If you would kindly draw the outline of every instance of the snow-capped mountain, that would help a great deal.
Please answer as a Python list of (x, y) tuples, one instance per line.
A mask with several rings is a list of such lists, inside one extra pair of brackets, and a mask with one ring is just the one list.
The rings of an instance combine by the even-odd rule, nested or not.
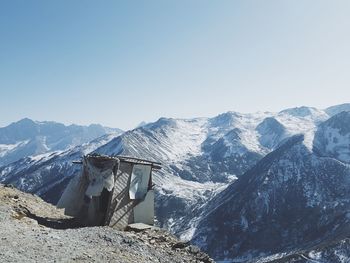
[[(100, 153), (111, 155), (121, 154), (154, 160), (163, 163), (164, 167), (155, 179), (158, 186), (158, 220), (160, 225), (169, 228), (173, 231), (189, 238), (193, 229), (188, 227), (196, 224), (192, 222), (185, 227), (178, 223), (173, 223), (179, 218), (184, 218), (183, 222), (193, 221), (191, 214), (192, 209), (198, 209), (229, 183), (237, 178), (290, 135), (302, 132), (306, 133), (315, 128), (315, 120), (319, 120), (320, 113), (311, 110), (308, 116), (296, 117), (285, 112), (277, 113), (268, 113), (242, 114), (235, 112), (227, 112), (212, 118), (180, 119), (161, 118), (157, 121), (124, 133), (105, 144), (101, 143), (101, 147), (91, 147), (87, 144), (83, 146)], [(52, 202), (57, 200), (62, 189), (68, 181), (80, 168), (70, 163), (74, 160), (79, 159), (82, 154), (82, 147), (77, 147), (67, 151), (57, 152), (24, 159), (1, 168), (1, 182), (14, 184), (21, 189), (37, 193)]]
[(269, 149), (274, 149), (284, 138), (288, 136), (286, 128), (282, 125), (279, 121), (272, 117), (266, 117), (256, 128), (256, 129), (260, 135), (259, 142), (261, 145)]
[(72, 161), (80, 159), (82, 155), (88, 154), (97, 148), (107, 143), (117, 136), (116, 134), (112, 133), (98, 138), (88, 143), (63, 151), (50, 152), (34, 156), (30, 156), (19, 160), (6, 166), (0, 168), (0, 182), (3, 183), (15, 185), (18, 189), (28, 192), (38, 194), (46, 200), (52, 203), (56, 203), (65, 188), (71, 179), (81, 171), (80, 165), (73, 164)]
[[(296, 117), (304, 117), (313, 119), (316, 121), (320, 121), (318, 120), (328, 118), (328, 113), (327, 115), (326, 111), (311, 107), (301, 106), (303, 107), (298, 107), (287, 109), (281, 111), (280, 114), (285, 114), (290, 115)], [(336, 107), (339, 108), (339, 106)]]
[(350, 163), (350, 111), (344, 111), (334, 116), (320, 125), (316, 133), (314, 143), (314, 151), (323, 156), (331, 157), (339, 160), (343, 162)]
[(259, 257), (261, 258), (246, 261), (246, 262), (257, 263), (296, 263), (294, 262), (303, 263), (345, 263), (349, 262), (350, 254), (350, 239), (347, 237), (343, 238), (350, 232), (346, 229), (345, 234), (331, 240), (326, 239), (314, 246), (310, 247), (305, 247), (300, 249), (294, 250), (287, 252), (279, 253), (265, 257)]
[[(341, 112), (319, 125), (314, 138), (314, 151), (304, 144), (304, 135), (296, 135), (287, 139), (275, 150), (265, 157), (236, 181), (216, 196), (203, 208), (201, 216), (192, 240), (218, 260), (248, 261), (278, 253), (292, 253), (296, 250), (303, 251), (314, 248), (319, 249), (320, 245), (330, 244), (341, 237), (345, 238), (350, 235), (350, 167), (347, 162), (348, 152), (344, 151), (344, 144), (350, 145), (350, 112)], [(343, 144), (333, 145), (334, 139), (341, 136)]]
[(65, 150), (82, 144), (88, 142), (105, 134), (114, 133), (120, 134), (122, 131), (118, 129), (114, 129), (95, 124), (88, 126), (71, 125), (67, 126), (63, 124), (54, 122), (38, 122), (26, 118), (2, 128), (0, 128), (0, 166), (12, 163), (24, 157), (38, 155), (54, 151)]
[(343, 104), (337, 105), (329, 107), (328, 108), (324, 110), (329, 116), (333, 116), (341, 112), (346, 111), (350, 111), (350, 103), (345, 103)]
[[(339, 168), (341, 179), (333, 181), (329, 187), (339, 183), (344, 184), (348, 166), (342, 162), (347, 137), (338, 132), (338, 140), (345, 143), (340, 147), (332, 145), (331, 151), (326, 151), (316, 143), (329, 141), (327, 128), (337, 129), (331, 117), (328, 111), (305, 107), (286, 109), (278, 113), (262, 112), (247, 114), (232, 112), (224, 113), (212, 118), (179, 119), (163, 118), (117, 136), (105, 136), (88, 143), (65, 150), (24, 158), (0, 168), (0, 182), (13, 184), (23, 190), (39, 194), (48, 201), (55, 203), (70, 179), (80, 171), (80, 166), (71, 163), (90, 151), (111, 155), (121, 154), (160, 161), (163, 165), (163, 169), (156, 173), (154, 180), (156, 184), (156, 214), (158, 225), (167, 228), (186, 240), (194, 240), (218, 259), (254, 256), (268, 256), (285, 248), (284, 238), (276, 249), (270, 251), (263, 246), (255, 252), (249, 250), (249, 244), (255, 240), (254, 231), (263, 237), (260, 233), (263, 222), (267, 223), (266, 213), (268, 204), (268, 213), (273, 213), (274, 204), (279, 208), (284, 204), (298, 212), (311, 203), (298, 197), (297, 187), (308, 183), (308, 187), (313, 187), (310, 193), (326, 191), (326, 198), (330, 203), (332, 190), (325, 190), (324, 186), (317, 183), (316, 174), (321, 178), (328, 178), (330, 171), (337, 173)], [(277, 175), (259, 183), (264, 176), (266, 166), (274, 167), (273, 174), (278, 170), (283, 176)], [(304, 242), (295, 232), (282, 231), (280, 226), (276, 231), (277, 235), (283, 233), (290, 235), (293, 240)], [(240, 240), (225, 234), (232, 233), (241, 235), (245, 243), (239, 247), (232, 248), (232, 239), (240, 245)], [(236, 214), (249, 198), (255, 198), (244, 214)], [(265, 198), (274, 196), (269, 191), (273, 191), (279, 199), (272, 204)], [(205, 230), (217, 237), (217, 242), (212, 242), (210, 236), (205, 236)], [(345, 107), (341, 105), (332, 107), (332, 113)], [(280, 218), (288, 218), (289, 214), (284, 209)], [(260, 214), (261, 216), (251, 223), (252, 215)], [(306, 179), (302, 176), (309, 170), (313, 172)], [(299, 179), (295, 181), (294, 171), (299, 171)], [(220, 218), (221, 206), (226, 217)], [(273, 235), (265, 240), (276, 242)], [(286, 187), (288, 180), (296, 184)], [(333, 194), (345, 195), (342, 190)], [(333, 159), (337, 153), (342, 159)], [(228, 227), (218, 229), (218, 225)], [(330, 212), (328, 205), (326, 211)], [(293, 199), (297, 204), (293, 205)]]

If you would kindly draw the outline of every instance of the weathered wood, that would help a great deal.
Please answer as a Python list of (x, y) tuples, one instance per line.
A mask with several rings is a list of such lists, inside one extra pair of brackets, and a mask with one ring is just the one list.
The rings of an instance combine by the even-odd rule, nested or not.
[[(162, 168), (162, 164), (159, 162), (152, 161), (144, 159), (126, 156), (121, 155), (117, 155), (112, 157), (103, 155), (92, 155), (96, 158), (107, 159), (116, 159), (120, 161), (121, 162), (135, 164), (147, 164), (151, 165), (152, 169), (156, 170), (160, 170)], [(81, 161), (74, 161), (71, 163), (76, 164), (83, 164), (83, 162)]]

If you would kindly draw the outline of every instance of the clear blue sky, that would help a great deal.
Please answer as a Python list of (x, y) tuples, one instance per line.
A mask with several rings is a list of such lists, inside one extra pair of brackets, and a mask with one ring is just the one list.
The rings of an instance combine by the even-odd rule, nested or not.
[(126, 129), (132, 128), (142, 121), (153, 121), (162, 116), (177, 117), (213, 116), (222, 112), (232, 110), (244, 112), (263, 111), (276, 111), (289, 107), (304, 105), (323, 107), (350, 101), (350, 1), (295, 0), (217, 1), (196, 0), (152, 1), (119, 1), (61, 0), (57, 1), (37, 0), (1, 0), (0, 5), (0, 71), (1, 111), (0, 127), (24, 117), (40, 120), (54, 120), (59, 122), (84, 124), (95, 123)]

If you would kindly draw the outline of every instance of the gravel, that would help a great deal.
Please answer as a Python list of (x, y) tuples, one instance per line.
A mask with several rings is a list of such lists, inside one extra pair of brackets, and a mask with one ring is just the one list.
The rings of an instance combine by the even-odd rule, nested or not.
[(118, 231), (109, 227), (89, 227), (79, 228), (77, 224), (73, 219), (63, 215), (63, 211), (45, 202), (36, 196), (24, 193), (10, 187), (0, 186), (0, 262), (128, 262), (213, 262), (205, 253), (201, 252), (198, 248), (186, 243), (182, 243), (173, 236), (163, 230), (155, 228), (141, 232), (134, 232)]

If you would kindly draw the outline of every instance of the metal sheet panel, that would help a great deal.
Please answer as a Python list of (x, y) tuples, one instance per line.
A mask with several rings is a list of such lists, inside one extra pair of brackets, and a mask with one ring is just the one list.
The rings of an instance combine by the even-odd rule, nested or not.
[(130, 179), (132, 171), (132, 164), (126, 163), (121, 163), (119, 169), (115, 182), (115, 187), (114, 189), (110, 207), (108, 212), (108, 216), (106, 218), (106, 224), (119, 229), (124, 229), (130, 223), (132, 223), (133, 219), (131, 216), (132, 214), (132, 210), (135, 201), (129, 198), (129, 191)]
[(67, 215), (76, 217), (79, 216), (80, 211), (84, 201), (83, 201), (86, 189), (87, 188), (89, 183), (87, 179), (87, 177), (84, 173), (84, 169), (81, 174), (77, 176), (72, 179), (63, 193), (57, 205), (58, 208), (64, 208), (65, 210), (65, 214)]
[(150, 225), (154, 225), (154, 190), (151, 190), (147, 192), (147, 193), (144, 200), (142, 201), (133, 208), (133, 211), (134, 223), (142, 223)]

